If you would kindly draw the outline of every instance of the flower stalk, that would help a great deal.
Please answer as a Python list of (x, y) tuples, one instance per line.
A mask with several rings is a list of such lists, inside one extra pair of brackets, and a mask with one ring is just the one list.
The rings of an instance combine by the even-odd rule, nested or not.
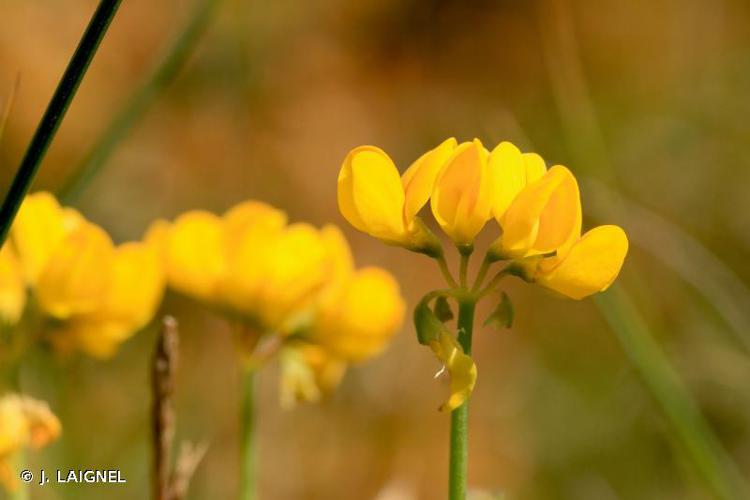
[[(449, 500), (462, 500), (466, 499), (467, 481), (468, 451), (468, 429), (469, 401), (467, 401), (451, 412), (450, 447), (449, 478)], [(458, 341), (467, 355), (471, 354), (472, 335), (476, 302), (474, 298), (464, 298), (459, 303), (458, 326)]]
[(241, 419), (241, 471), (240, 500), (257, 500), (257, 427), (256, 394), (257, 376), (255, 370), (251, 368), (243, 367), (241, 383), (242, 396)]

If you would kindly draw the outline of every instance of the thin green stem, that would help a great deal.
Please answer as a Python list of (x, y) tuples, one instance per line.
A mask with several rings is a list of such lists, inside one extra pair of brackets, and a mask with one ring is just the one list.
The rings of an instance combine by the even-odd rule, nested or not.
[(490, 280), (485, 288), (478, 292), (477, 297), (477, 301), (493, 291), (496, 286), (508, 275), (510, 274), (509, 268), (507, 267), (500, 271)]
[(435, 258), (443, 275), (443, 276), (448, 284), (451, 288), (458, 288), (458, 285), (456, 281), (453, 277), (449, 269), (446, 261), (444, 255), (441, 254)]
[(480, 288), (488, 272), (492, 262), (488, 255), (485, 257), (479, 270), (474, 284), (472, 288), (472, 292), (477, 292)]
[(750, 498), (748, 486), (677, 374), (653, 337), (646, 324), (622, 287), (615, 285), (606, 293), (596, 295), (595, 302), (618, 340), (629, 360), (668, 421), (675, 436), (693, 467), (715, 499), (722, 500), (741, 498)]
[[(449, 500), (465, 500), (467, 488), (468, 442), (468, 432), (469, 400), (451, 412), (451, 418), (449, 478)], [(473, 326), (476, 301), (463, 299), (459, 303), (459, 311), (457, 323), (458, 327), (458, 341), (467, 355), (471, 353)]]
[(117, 146), (125, 137), (156, 99), (175, 78), (183, 67), (212, 20), (222, 0), (202, 0), (195, 7), (186, 25), (168, 48), (162, 60), (147, 79), (136, 89), (77, 167), (58, 193), (63, 201), (70, 203), (76, 199), (90, 182), (100, 171)]
[(470, 256), (470, 254), (465, 254), (461, 254), (460, 264), (459, 281), (462, 288), (467, 288), (467, 279), (468, 267)]
[(121, 0), (101, 0), (86, 29), (54, 93), (31, 141), (0, 209), (0, 247), (4, 243), (13, 220), (38, 170), (40, 164), (61, 123), (109, 25), (117, 11)]
[[(28, 486), (28, 483), (22, 480), (18, 480), (16, 489), (9, 493), (9, 500), (27, 500), (30, 498)], [(13, 461), (13, 470), (20, 474), (21, 471), (26, 470), (27, 466), (26, 461), (26, 453), (23, 449), (14, 454)]]
[(243, 368), (241, 384), (242, 388), (241, 425), (241, 471), (240, 500), (257, 500), (256, 472), (257, 462), (257, 419), (255, 395), (256, 391), (256, 373), (253, 369)]

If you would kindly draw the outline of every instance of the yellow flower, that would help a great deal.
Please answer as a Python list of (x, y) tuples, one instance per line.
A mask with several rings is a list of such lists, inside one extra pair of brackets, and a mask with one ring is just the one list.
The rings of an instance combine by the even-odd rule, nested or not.
[(37, 449), (42, 447), (58, 438), (61, 432), (60, 422), (50, 410), (46, 403), (15, 394), (8, 394), (0, 398), (0, 483), (9, 491), (14, 491), (17, 486), (17, 473), (13, 470), (11, 462), (15, 454), (20, 452), (27, 446)]
[(373, 146), (361, 146), (354, 149), (346, 156), (338, 176), (338, 202), (341, 213), (356, 228), (388, 243), (423, 253), (434, 254), (439, 251), (439, 244), (427, 230), (417, 215), (428, 200), (445, 161), (456, 147), (456, 139), (450, 138), (422, 156), (411, 165), (401, 178), (391, 158), (382, 150)]
[(540, 177), (522, 188), (512, 200), (498, 220), (503, 234), (491, 245), (490, 254), (500, 258), (520, 258), (554, 252), (568, 242), (576, 231), (580, 231), (581, 208), (579, 190), (575, 178), (569, 170), (562, 166), (554, 166)]
[(316, 403), (335, 389), (339, 384), (346, 370), (346, 363), (334, 357), (322, 347), (304, 342), (293, 342), (283, 348), (280, 356), (281, 366), (280, 391), (280, 399), (282, 407), (287, 408), (293, 407), (297, 402), (307, 402)]
[(594, 228), (575, 241), (564, 254), (541, 260), (531, 272), (530, 278), (540, 284), (570, 298), (579, 300), (597, 292), (606, 290), (613, 282), (619, 273), (628, 250), (628, 242), (626, 234), (619, 226), (605, 225)]
[(164, 274), (157, 250), (144, 243), (127, 243), (116, 247), (104, 231), (72, 209), (61, 207), (49, 193), (40, 192), (30, 195), (25, 199), (11, 229), (11, 243), (17, 251), (41, 312), (57, 321), (52, 341), (61, 349), (79, 349), (95, 357), (105, 357), (111, 355), (119, 344), (145, 325), (151, 318), (160, 302), (164, 286)]
[(0, 327), (4, 324), (9, 325), (13, 325), (17, 323), (24, 309), (26, 302), (26, 284), (23, 275), (22, 269), (13, 249), (8, 245), (4, 245), (0, 251)]
[(291, 320), (296, 312), (310, 304), (316, 291), (320, 289), (328, 278), (331, 265), (327, 257), (327, 247), (322, 233), (310, 225), (301, 223), (286, 225), (286, 217), (284, 213), (263, 203), (251, 201), (234, 206), (222, 217), (203, 211), (190, 211), (178, 217), (173, 224), (158, 220), (148, 231), (146, 239), (161, 249), (170, 286), (176, 290), (215, 306), (231, 310), (244, 316), (263, 331), (275, 330), (279, 333), (288, 333), (287, 321)]
[(367, 267), (356, 271), (349, 278), (329, 290), (318, 304), (311, 338), (323, 346), (336, 356), (350, 362), (361, 361), (379, 354), (402, 324), (405, 310), (405, 305), (400, 293), (398, 284), (391, 274), (379, 268)]
[(489, 174), (488, 153), (480, 141), (476, 140), (460, 144), (453, 152), (436, 179), (431, 201), (432, 212), (438, 223), (455, 244), (461, 247), (470, 247), (490, 216), (493, 204), (492, 182)]

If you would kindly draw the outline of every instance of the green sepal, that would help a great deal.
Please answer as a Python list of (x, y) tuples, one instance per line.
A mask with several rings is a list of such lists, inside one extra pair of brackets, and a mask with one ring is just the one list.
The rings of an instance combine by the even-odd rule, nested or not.
[(501, 299), (497, 306), (484, 322), (484, 326), (490, 326), (496, 329), (500, 329), (501, 327), (510, 328), (512, 325), (514, 317), (514, 310), (513, 305), (508, 296), (505, 292), (502, 292)]
[(435, 294), (427, 294), (416, 306), (414, 312), (414, 322), (416, 330), (418, 342), (423, 345), (428, 345), (439, 338), (440, 332), (446, 330), (445, 326), (432, 309), (430, 308), (429, 303)]
[(444, 323), (453, 319), (454, 315), (447, 299), (445, 296), (439, 296), (436, 300), (433, 309), (434, 313), (439, 320)]

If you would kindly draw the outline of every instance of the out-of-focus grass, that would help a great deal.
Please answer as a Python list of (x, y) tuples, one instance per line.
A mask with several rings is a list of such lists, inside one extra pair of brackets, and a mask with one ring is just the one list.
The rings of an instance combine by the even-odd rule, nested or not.
[(675, 437), (691, 461), (695, 470), (716, 498), (727, 500), (746, 497), (750, 492), (735, 465), (726, 453), (690, 396), (681, 383), (677, 374), (671, 369), (669, 360), (664, 356), (650, 331), (621, 286), (616, 284), (609, 291), (595, 297), (595, 301), (637, 372), (672, 426)]
[(70, 204), (105, 165), (112, 152), (128, 133), (153, 102), (165, 89), (177, 75), (191, 54), (201, 36), (210, 24), (223, 0), (198, 0), (186, 25), (177, 35), (152, 73), (132, 94), (123, 107), (119, 110), (81, 162), (65, 181), (58, 195), (63, 203)]

